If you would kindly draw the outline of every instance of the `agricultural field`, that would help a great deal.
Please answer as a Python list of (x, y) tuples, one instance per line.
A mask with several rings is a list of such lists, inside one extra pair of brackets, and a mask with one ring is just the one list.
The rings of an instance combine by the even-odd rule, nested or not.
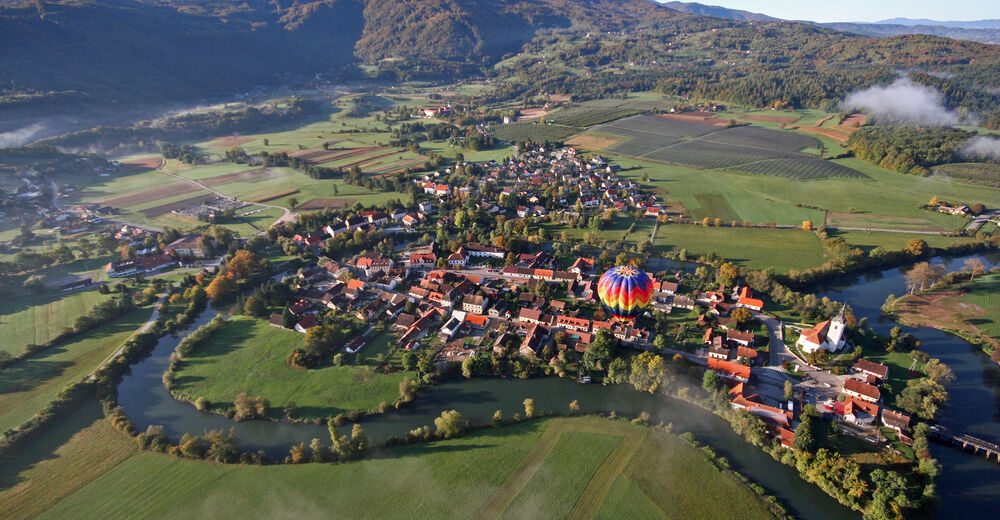
[(14, 355), (22, 353), (26, 344), (44, 344), (62, 332), (63, 328), (72, 327), (77, 318), (87, 313), (91, 307), (110, 298), (110, 296), (101, 294), (96, 290), (88, 290), (65, 295), (59, 294), (41, 294), (9, 299), (0, 303), (0, 335), (3, 339), (0, 349)]
[(937, 166), (933, 170), (934, 175), (970, 184), (996, 188), (1000, 188), (1000, 165), (992, 163), (954, 163)]
[(265, 320), (236, 316), (220, 331), (185, 360), (176, 374), (174, 393), (192, 401), (203, 396), (219, 410), (228, 409), (237, 395), (244, 392), (266, 398), (271, 402), (274, 416), (281, 417), (281, 408), (287, 401), (295, 401), (303, 417), (314, 418), (325, 417), (353, 410), (366, 411), (375, 410), (381, 402), (394, 403), (398, 397), (398, 383), (408, 374), (404, 372), (383, 373), (375, 370), (374, 365), (356, 364), (345, 366), (332, 366), (314, 370), (301, 370), (290, 367), (285, 360), (292, 350), (302, 346), (303, 334), (271, 326)]
[(620, 135), (628, 139), (607, 148), (608, 152), (699, 169), (732, 170), (750, 174), (789, 177), (802, 180), (838, 177), (865, 177), (861, 173), (841, 165), (815, 158), (820, 146), (817, 140), (798, 133), (771, 130), (750, 126), (724, 127), (714, 119), (699, 120), (687, 117), (646, 114), (627, 118), (598, 127), (600, 132)]
[(536, 122), (515, 122), (494, 127), (494, 135), (499, 139), (511, 142), (522, 142), (526, 141), (537, 142), (560, 142), (577, 133), (581, 130), (575, 127), (555, 124), (547, 124)]
[(744, 519), (773, 519), (767, 504), (732, 476), (719, 471), (705, 456), (673, 436), (625, 423), (584, 417), (531, 421), (495, 429), (481, 430), (456, 439), (388, 448), (362, 460), (348, 463), (271, 466), (218, 465), (148, 453), (135, 454), (47, 509), (38, 518), (88, 517), (115, 518), (164, 518), (276, 516), (295, 511), (297, 516), (326, 515), (332, 510), (346, 517), (411, 518), (413, 511), (435, 511), (436, 518), (492, 518), (516, 516), (519, 505), (531, 499), (561, 517), (570, 512), (585, 517), (597, 514), (619, 518), (637, 506), (622, 500), (623, 484), (631, 497), (645, 497), (644, 509), (660, 518), (716, 518), (736, 508)]
[(149, 318), (151, 310), (147, 307), (139, 309), (66, 342), (46, 349), (26, 359), (10, 365), (3, 370), (3, 376), (0, 380), (0, 431), (5, 431), (24, 422), (54, 399), (59, 392), (70, 382), (79, 381), (95, 369)]

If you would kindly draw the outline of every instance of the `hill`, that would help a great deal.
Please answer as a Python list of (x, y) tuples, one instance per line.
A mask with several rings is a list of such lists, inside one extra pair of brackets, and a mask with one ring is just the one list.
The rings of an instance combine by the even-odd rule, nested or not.
[(779, 19), (764, 14), (729, 8), (718, 6), (701, 4), (696, 2), (686, 2), (673, 1), (662, 3), (671, 9), (688, 14), (700, 15), (735, 20), (758, 21), (778, 21)]

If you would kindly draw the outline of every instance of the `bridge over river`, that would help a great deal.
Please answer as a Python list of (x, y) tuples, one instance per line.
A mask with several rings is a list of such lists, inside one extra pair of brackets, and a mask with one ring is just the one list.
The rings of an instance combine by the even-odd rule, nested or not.
[(932, 426), (928, 431), (928, 437), (961, 449), (963, 451), (970, 452), (977, 455), (984, 455), (987, 460), (995, 460), (1000, 464), (1000, 444), (994, 443), (965, 434), (953, 431), (947, 428), (940, 426)]

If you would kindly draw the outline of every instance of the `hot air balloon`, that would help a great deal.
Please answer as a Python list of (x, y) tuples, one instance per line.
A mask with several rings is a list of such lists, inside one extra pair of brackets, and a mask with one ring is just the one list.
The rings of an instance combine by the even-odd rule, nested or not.
[(649, 303), (653, 294), (652, 282), (649, 276), (639, 268), (628, 266), (616, 266), (604, 273), (599, 280), (597, 289), (599, 298), (617, 322), (632, 322), (643, 310)]

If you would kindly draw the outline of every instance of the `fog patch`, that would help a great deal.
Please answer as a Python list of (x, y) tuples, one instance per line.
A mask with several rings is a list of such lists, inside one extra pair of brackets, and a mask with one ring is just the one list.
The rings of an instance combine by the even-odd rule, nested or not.
[(967, 141), (960, 152), (962, 156), (975, 158), (995, 160), (1000, 160), (1000, 138), (987, 136), (977, 136)]
[(46, 127), (40, 123), (36, 123), (31, 125), (14, 130), (0, 133), (0, 148), (21, 146), (29, 143), (45, 131)]
[(872, 119), (885, 122), (927, 125), (953, 125), (960, 121), (960, 115), (944, 106), (945, 97), (942, 93), (932, 87), (917, 83), (905, 76), (887, 86), (877, 85), (867, 89), (850, 93), (841, 104), (845, 111), (861, 110), (870, 115)]

